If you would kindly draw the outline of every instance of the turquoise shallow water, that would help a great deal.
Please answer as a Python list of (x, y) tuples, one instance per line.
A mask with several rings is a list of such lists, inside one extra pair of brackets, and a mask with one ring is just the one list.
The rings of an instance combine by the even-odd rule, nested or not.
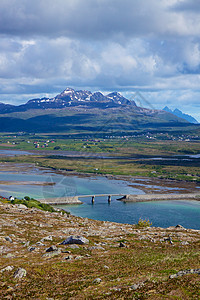
[[(143, 194), (144, 192), (138, 188), (134, 188), (130, 186), (128, 182), (122, 180), (108, 179), (102, 176), (85, 177), (71, 176), (66, 176), (47, 171), (43, 171), (42, 169), (35, 170), (22, 173), (0, 172), (0, 181), (10, 181), (11, 184), (0, 184), (0, 195), (9, 197), (11, 194), (16, 197), (23, 197), (27, 195), (31, 197), (40, 199), (43, 198), (51, 198), (69, 196), (82, 195), (115, 193), (134, 194)], [(45, 185), (47, 184), (54, 184), (52, 185)], [(17, 182), (19, 184), (13, 184)]]
[[(6, 172), (0, 172), (0, 181), (10, 181), (10, 185), (6, 184), (0, 185), (0, 194), (7, 197), (11, 195), (21, 198), (27, 195), (36, 199), (79, 195), (119, 193), (124, 194), (142, 194), (143, 192), (138, 184), (138, 189), (131, 187), (127, 181), (113, 179), (109, 179), (100, 176), (94, 177), (65, 176), (41, 169), (33, 168), (34, 169), (18, 173)], [(200, 201), (168, 201), (137, 203), (124, 203), (116, 200), (116, 197), (112, 197), (111, 204), (107, 204), (107, 197), (96, 197), (94, 206), (91, 203), (91, 198), (87, 198), (81, 199), (85, 204), (74, 206), (61, 206), (75, 215), (99, 220), (112, 221), (122, 223), (137, 223), (140, 217), (144, 219), (146, 218), (150, 220), (154, 226), (166, 227), (180, 224), (187, 228), (200, 229)], [(19, 181), (20, 185), (12, 184), (15, 181)], [(53, 183), (53, 185), (43, 185), (40, 184)], [(145, 185), (145, 181), (142, 183)]]

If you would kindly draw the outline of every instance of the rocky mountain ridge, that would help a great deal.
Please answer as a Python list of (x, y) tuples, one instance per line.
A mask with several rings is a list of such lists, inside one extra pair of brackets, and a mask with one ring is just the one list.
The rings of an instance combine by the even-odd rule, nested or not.
[(114, 92), (107, 95), (104, 95), (100, 92), (96, 92), (92, 93), (92, 92), (86, 90), (82, 90), (76, 91), (74, 89), (70, 88), (66, 88), (63, 92), (57, 95), (56, 97), (52, 98), (34, 99), (27, 102), (27, 105), (31, 105), (50, 106), (55, 103), (60, 109), (60, 105), (61, 107), (80, 106), (85, 106), (89, 108), (97, 107), (102, 108), (121, 107), (119, 106), (130, 105), (136, 107), (136, 103), (127, 99), (117, 92)]
[(9, 113), (19, 111), (25, 111), (31, 109), (59, 109), (67, 107), (75, 107), (96, 108), (104, 109), (109, 108), (123, 108), (129, 106), (136, 109), (137, 107), (135, 102), (127, 99), (117, 92), (113, 92), (105, 95), (100, 92), (96, 92), (92, 93), (92, 92), (86, 90), (82, 90), (76, 91), (71, 88), (66, 88), (63, 92), (52, 98), (45, 98), (47, 97), (32, 99), (27, 102), (27, 103), (17, 106), (0, 103), (0, 113)]
[(150, 109), (137, 106), (134, 100), (127, 99), (117, 92), (113, 92), (106, 95), (100, 92), (92, 92), (85, 90), (76, 91), (71, 88), (66, 88), (64, 91), (52, 98), (44, 97), (30, 100), (26, 103), (18, 106), (0, 103), (0, 132), (30, 132), (34, 133), (39, 132), (74, 132), (78, 133), (89, 132), (117, 132), (123, 134), (137, 130), (142, 130), (157, 129), (166, 131), (170, 128), (180, 128), (191, 125), (189, 122), (170, 113), (163, 110)]

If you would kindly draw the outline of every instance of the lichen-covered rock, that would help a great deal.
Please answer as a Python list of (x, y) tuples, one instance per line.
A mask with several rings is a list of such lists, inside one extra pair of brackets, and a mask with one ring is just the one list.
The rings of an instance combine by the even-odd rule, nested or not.
[(182, 270), (175, 274), (169, 276), (170, 279), (179, 277), (180, 276), (191, 274), (196, 274), (200, 275), (200, 269), (189, 269), (187, 270)]
[(139, 283), (135, 284), (134, 284), (131, 286), (130, 287), (131, 290), (136, 290), (144, 286), (144, 282)]
[(2, 273), (6, 271), (12, 271), (14, 268), (14, 266), (8, 266), (2, 269), (1, 270), (0, 272)]
[(58, 255), (61, 254), (61, 250), (59, 249), (56, 251), (54, 251), (48, 252), (42, 255), (44, 256), (41, 257), (46, 257), (50, 258)]
[(104, 250), (106, 249), (101, 246), (97, 245), (98, 246), (92, 246), (87, 249), (91, 251), (94, 250)]
[(102, 278), (97, 278), (93, 280), (93, 283), (98, 284), (100, 284), (102, 280), (100, 279)]
[(52, 241), (53, 239), (54, 238), (50, 235), (48, 236), (47, 236), (41, 239), (41, 242), (48, 241)]
[(20, 204), (16, 204), (16, 207), (19, 209), (28, 209), (26, 205)]
[(13, 277), (16, 279), (21, 279), (26, 276), (27, 273), (25, 269), (22, 268), (18, 268), (14, 273)]

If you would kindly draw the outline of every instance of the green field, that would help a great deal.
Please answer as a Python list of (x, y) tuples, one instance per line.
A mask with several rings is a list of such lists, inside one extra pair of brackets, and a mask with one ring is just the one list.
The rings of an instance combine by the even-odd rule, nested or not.
[[(94, 139), (90, 138), (86, 139), (75, 139), (63, 137), (57, 138), (50, 136), (41, 136), (39, 137), (27, 135), (22, 136), (2, 135), (0, 139), (0, 149), (7, 149), (34, 150), (35, 155), (27, 156), (1, 157), (1, 161), (34, 163), (40, 166), (47, 167), (59, 170), (65, 170), (73, 172), (102, 174), (123, 175), (140, 176), (155, 177), (180, 180), (200, 181), (200, 172), (199, 170), (200, 164), (198, 159), (186, 160), (181, 159), (174, 160), (175, 155), (182, 156), (188, 154), (196, 154), (200, 153), (200, 140), (188, 141), (188, 138), (177, 137), (176, 140), (170, 140), (169, 135), (163, 136), (155, 136), (151, 138), (146, 136), (133, 137), (129, 138), (125, 137), (102, 139)], [(59, 151), (70, 151), (67, 156), (61, 156)], [(157, 157), (162, 157), (162, 160), (151, 159)]]

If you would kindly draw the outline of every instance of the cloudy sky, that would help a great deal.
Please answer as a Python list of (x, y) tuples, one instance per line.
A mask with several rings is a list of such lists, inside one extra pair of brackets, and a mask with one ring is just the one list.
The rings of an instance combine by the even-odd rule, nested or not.
[(130, 98), (137, 90), (147, 99), (146, 106), (150, 105), (156, 108), (163, 108), (166, 104), (171, 108), (177, 107), (186, 113), (190, 113), (200, 121), (200, 1), (193, 0), (57, 0), (0, 0), (0, 101), (15, 104), (23, 103), (32, 98), (40, 96), (53, 96), (68, 87), (106, 92), (117, 91)]

